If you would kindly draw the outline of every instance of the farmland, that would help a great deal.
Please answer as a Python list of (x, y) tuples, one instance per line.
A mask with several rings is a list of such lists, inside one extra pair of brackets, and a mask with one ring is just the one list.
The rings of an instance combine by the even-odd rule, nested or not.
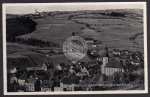
[[(8, 42), (7, 45), (7, 56), (9, 60), (8, 60), (10, 64), (15, 63), (14, 61), (20, 58), (24, 58), (29, 60), (32, 61), (29, 59), (35, 59), (34, 55), (35, 56), (42, 56), (48, 60), (53, 60), (56, 65), (60, 62), (68, 62), (68, 64), (70, 64), (69, 60), (62, 54), (62, 47), (61, 47), (65, 39), (71, 36), (73, 32), (77, 32), (78, 34), (76, 35), (83, 37), (83, 38), (88, 37), (93, 38), (102, 42), (102, 48), (106, 47), (106, 46), (110, 49), (108, 50), (114, 49), (127, 50), (143, 52), (144, 48), (143, 47), (143, 21), (142, 10), (134, 10), (124, 9), (126, 10), (122, 10), (92, 11), (82, 11), (68, 12), (60, 14), (56, 14), (53, 18), (49, 16), (45, 17), (46, 18), (32, 19), (36, 24), (37, 24), (35, 29), (33, 32), (17, 36), (15, 37), (18, 38), (26, 39), (31, 38), (38, 39), (44, 41), (52, 42), (60, 44), (60, 47), (42, 47), (16, 43), (12, 42)], [(119, 17), (109, 15), (110, 12), (120, 12), (125, 13), (125, 17)], [(50, 51), (55, 51), (60, 53), (55, 55), (45, 56), (48, 55)], [(88, 60), (87, 56), (82, 60)], [(132, 36), (133, 37), (135, 38), (131, 40)], [(39, 58), (40, 61), (43, 58)], [(32, 54), (32, 56), (28, 56)], [(71, 15), (71, 18), (67, 18), (70, 17)], [(19, 64), (20, 66), (20, 63), (16, 63)]]

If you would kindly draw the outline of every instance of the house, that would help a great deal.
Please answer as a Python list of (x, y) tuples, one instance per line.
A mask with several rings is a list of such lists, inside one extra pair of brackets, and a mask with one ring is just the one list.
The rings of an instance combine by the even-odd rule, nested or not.
[(12, 76), (11, 74), (10, 80), (10, 84), (14, 82), (14, 81), (17, 82), (17, 78), (14, 73)]
[(89, 44), (87, 43), (92, 43), (93, 45), (94, 39), (92, 38), (84, 38), (86, 43)]
[(93, 47), (97, 47), (97, 44), (93, 44)]
[(117, 49), (115, 49), (112, 51), (113, 55), (120, 55), (121, 53), (121, 51)]
[(66, 65), (63, 63), (59, 63), (56, 67), (57, 70), (64, 70), (68, 69)]
[(27, 78), (27, 76), (28, 75), (25, 74), (21, 75), (18, 79), (18, 84), (20, 85), (24, 85)]
[(100, 74), (101, 73), (101, 69), (100, 65), (93, 65), (95, 66), (91, 66), (88, 70), (90, 75), (93, 74)]
[(63, 88), (61, 87), (54, 87), (54, 91), (63, 91)]
[[(87, 45), (89, 49), (93, 48), (94, 39), (92, 38), (84, 38), (86, 43), (87, 43)], [(95, 45), (94, 44), (94, 46), (95, 46)]]
[(89, 72), (86, 67), (83, 67), (81, 70), (82, 73), (87, 73), (85, 74), (89, 75)]
[(131, 60), (131, 64), (134, 65), (139, 65), (141, 63), (140, 60), (136, 59), (132, 59), (134, 60)]
[(70, 67), (69, 72), (73, 74), (74, 73), (76, 73), (74, 69), (72, 67), (71, 69)]
[(11, 67), (9, 71), (9, 73), (13, 73), (12, 74), (17, 72), (17, 71), (16, 67)]
[(31, 78), (27, 78), (25, 82), (25, 86), (27, 87), (27, 91), (31, 91), (32, 92), (37, 91), (41, 91), (40, 82), (38, 79)]
[(128, 54), (132, 52), (128, 50), (127, 50), (122, 50), (123, 55), (124, 54)]
[(48, 80), (44, 80), (42, 83), (41, 88), (41, 92), (48, 92), (53, 91), (54, 87), (53, 86), (53, 81)]
[(35, 70), (42, 70), (46, 71), (47, 70), (47, 66), (44, 62), (44, 64), (36, 66), (26, 67), (27, 72), (28, 71)]
[(74, 76), (75, 77), (63, 77), (61, 81), (60, 82), (60, 87), (64, 89), (65, 90), (70, 91), (74, 91), (74, 89), (75, 85), (79, 83), (78, 77)]
[(82, 77), (87, 75), (87, 73), (83, 72), (79, 72), (75, 75), (78, 76)]

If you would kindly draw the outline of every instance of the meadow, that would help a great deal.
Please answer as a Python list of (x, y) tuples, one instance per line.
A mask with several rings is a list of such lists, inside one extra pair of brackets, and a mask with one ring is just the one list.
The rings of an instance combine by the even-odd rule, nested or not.
[[(100, 11), (79, 11), (63, 13), (58, 15), (57, 14), (52, 18), (53, 17), (48, 17), (36, 19), (32, 20), (37, 23), (36, 28), (32, 33), (27, 33), (27, 34), (16, 36), (20, 38), (26, 38), (24, 39), (31, 38), (40, 39), (44, 41), (54, 42), (58, 43), (62, 46), (64, 40), (71, 36), (73, 32), (77, 32), (80, 37), (86, 38), (88, 37), (93, 38), (102, 42), (102, 48), (106, 47), (107, 46), (109, 50), (115, 49), (126, 50), (136, 51), (141, 52), (143, 53), (144, 49), (143, 44), (144, 46), (143, 40), (143, 19), (142, 10), (133, 10), (127, 9), (123, 10), (110, 10), (104, 11), (106, 10)], [(52, 60), (56, 65), (57, 63), (62, 62), (70, 64), (70, 61), (62, 54), (53, 55), (49, 56), (45, 56), (51, 51), (49, 50), (57, 50), (58, 52), (62, 52), (62, 47), (57, 48), (53, 47), (42, 47), (42, 48), (34, 46), (31, 46), (23, 44), (14, 43), (8, 42), (7, 45), (7, 56), (10, 61), (7, 63), (11, 64), (15, 64), (14, 59), (16, 60), (20, 58), (34, 59), (45, 60), (43, 59)], [(126, 17), (118, 17), (107, 15), (102, 15), (102, 13), (106, 13), (115, 12), (113, 11), (118, 12), (125, 13)], [(87, 56), (81, 61), (90, 61)], [(133, 36), (135, 40), (130, 40), (131, 36), (132, 38)], [(72, 18), (68, 19), (69, 16), (72, 16)], [(41, 58), (37, 58), (38, 55)], [(134, 36), (137, 34), (139, 34), (135, 37)]]

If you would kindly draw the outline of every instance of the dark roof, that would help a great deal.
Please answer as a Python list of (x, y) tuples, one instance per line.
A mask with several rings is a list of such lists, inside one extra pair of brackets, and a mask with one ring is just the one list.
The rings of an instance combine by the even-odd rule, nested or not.
[(95, 40), (92, 38), (83, 38), (86, 40)]
[(116, 52), (120, 52), (120, 50), (119, 49), (115, 49), (112, 51)]
[(28, 78), (26, 81), (26, 82), (30, 83), (34, 83), (38, 80), (33, 78)]
[(28, 75), (25, 74), (21, 75), (18, 79), (24, 80), (28, 77), (26, 76)]
[(136, 59), (133, 59), (132, 62), (136, 63), (140, 63), (140, 60)]
[(27, 71), (32, 70), (43, 70), (42, 67), (36, 66), (38, 67), (26, 67), (26, 70), (29, 70)]
[(44, 80), (42, 83), (41, 87), (47, 88), (51, 88), (53, 85), (53, 81), (48, 80)]
[(112, 68), (123, 68), (121, 69), (125, 68), (125, 66), (119, 62), (115, 61), (111, 61), (107, 63), (105, 67)]
[(66, 63), (59, 63), (59, 64), (62, 68), (67, 67), (65, 64)]
[(65, 77), (60, 81), (64, 84), (70, 84), (68, 85), (72, 84), (75, 84), (77, 80), (77, 77)]
[(74, 71), (77, 73), (82, 71), (79, 69), (74, 69)]
[(92, 70), (99, 70), (100, 69), (100, 65), (94, 65), (96, 66), (92, 66)]

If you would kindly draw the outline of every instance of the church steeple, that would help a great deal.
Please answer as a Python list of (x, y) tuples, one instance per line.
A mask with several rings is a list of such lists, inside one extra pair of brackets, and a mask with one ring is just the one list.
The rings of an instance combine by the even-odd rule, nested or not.
[(106, 45), (105, 50), (103, 54), (103, 57), (109, 57), (108, 51), (108, 47)]
[(102, 74), (105, 74), (105, 67), (109, 60), (108, 48), (106, 46), (105, 49), (103, 56), (103, 63), (101, 68), (102, 70)]

